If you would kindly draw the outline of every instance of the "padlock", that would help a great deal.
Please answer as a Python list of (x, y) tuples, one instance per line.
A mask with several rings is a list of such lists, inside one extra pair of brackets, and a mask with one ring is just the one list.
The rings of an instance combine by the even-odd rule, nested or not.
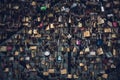
[(90, 52), (90, 48), (88, 47), (86, 48), (85, 49), (84, 51), (87, 53)]
[(54, 17), (53, 13), (49, 13), (48, 15), (49, 19), (50, 17)]
[(59, 16), (58, 18), (58, 22), (62, 22), (62, 16)]
[(98, 21), (97, 25), (98, 23), (98, 25), (103, 24), (105, 23), (104, 19), (102, 19), (99, 15), (97, 19)]
[(111, 28), (112, 26), (112, 22), (108, 21), (107, 23)]
[(117, 35), (113, 33), (112, 35), (111, 33), (111, 37), (112, 39), (117, 38)]
[(108, 8), (110, 7), (111, 3), (106, 3), (105, 7)]
[(108, 73), (107, 75), (106, 73), (101, 76), (106, 79), (108, 78)]
[(48, 76), (49, 74), (49, 72), (45, 71), (43, 73), (44, 76)]
[(85, 31), (83, 34), (84, 37), (90, 37), (90, 31)]
[(80, 63), (79, 66), (83, 67), (84, 65), (84, 63)]
[(96, 54), (96, 52), (94, 51), (90, 51), (90, 55), (92, 56), (95, 56)]
[(103, 49), (102, 48), (98, 48), (97, 51), (98, 55), (100, 55), (104, 54)]
[(28, 49), (32, 50), (36, 50), (37, 48), (37, 46), (30, 46), (30, 48)]
[(82, 51), (80, 51), (79, 54), (82, 55), (85, 53)]
[(13, 55), (18, 56), (19, 55), (19, 51), (15, 51), (15, 54)]
[(4, 72), (9, 72), (9, 68), (5, 68)]
[(30, 64), (26, 64), (26, 68), (29, 69), (31, 68)]
[(116, 49), (113, 49), (113, 55), (116, 56), (117, 56), (117, 52)]
[(112, 32), (111, 28), (104, 28), (104, 32), (107, 33), (108, 33)]
[(2, 52), (7, 51), (7, 46), (0, 46), (0, 52)]
[(119, 5), (120, 3), (120, 1), (118, 0), (112, 2), (116, 5)]
[(106, 56), (109, 58), (113, 56), (111, 52), (109, 51), (110, 52), (106, 52)]
[(79, 28), (83, 27), (82, 23), (80, 22), (78, 22), (78, 27), (81, 27)]
[(29, 61), (30, 59), (30, 57), (28, 56), (24, 58), (26, 59), (24, 60)]
[(40, 10), (41, 8), (41, 11), (44, 11), (48, 8), (45, 6), (41, 6)]
[(47, 31), (51, 29), (50, 28), (48, 25), (45, 30)]
[(75, 46), (73, 49), (73, 53), (76, 53), (77, 52), (77, 48)]
[(53, 69), (49, 69), (48, 72), (50, 73), (54, 73), (56, 71)]
[(34, 6), (36, 6), (37, 3), (34, 1), (32, 1), (31, 5)]
[(12, 46), (7, 46), (7, 51), (11, 51), (13, 48)]
[(74, 79), (78, 79), (79, 78), (75, 73), (73, 76)]
[(63, 74), (67, 74), (67, 70), (65, 69), (63, 69), (59, 71), (61, 72), (59, 73)]
[(68, 74), (67, 77), (69, 79), (73, 78), (72, 77), (72, 74)]
[(68, 46), (67, 48), (67, 52), (70, 52), (70, 48)]
[(25, 17), (25, 22), (29, 22), (29, 17)]
[(37, 29), (34, 29), (33, 32), (33, 34), (38, 34)]
[(19, 6), (15, 6), (12, 8), (18, 10), (19, 8)]
[(51, 29), (55, 28), (54, 24), (52, 22), (50, 25), (50, 28), (53, 28)]
[(9, 59), (10, 61), (14, 61), (14, 57), (10, 57)]

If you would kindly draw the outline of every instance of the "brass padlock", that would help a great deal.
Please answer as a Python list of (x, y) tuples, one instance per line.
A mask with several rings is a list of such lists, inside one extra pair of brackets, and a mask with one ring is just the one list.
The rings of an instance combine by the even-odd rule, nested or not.
[(0, 52), (1, 52), (4, 51), (2, 52), (7, 51), (7, 46), (0, 46)]
[(36, 5), (36, 2), (34, 1), (32, 1), (31, 5), (34, 6)]
[(90, 37), (90, 31), (85, 31), (83, 34), (84, 37)]
[(72, 78), (72, 74), (68, 74), (67, 77), (67, 78), (71, 79)]
[(98, 55), (102, 55), (104, 53), (102, 48), (98, 48), (97, 51)]
[(107, 75), (106, 73), (101, 76), (106, 79), (108, 78), (108, 73)]
[(76, 53), (77, 52), (77, 48), (75, 46), (73, 49), (73, 53)]
[(30, 46), (30, 50), (36, 50), (37, 48), (37, 46)]
[(84, 63), (80, 63), (79, 66), (82, 66), (80, 67), (84, 66)]
[(67, 69), (63, 69), (59, 71), (62, 73), (60, 74), (67, 74)]
[(44, 76), (48, 76), (49, 74), (49, 72), (45, 71), (43, 73)]
[(48, 72), (50, 73), (54, 73), (56, 71), (53, 69), (49, 69)]
[(87, 52), (85, 53), (90, 52), (90, 48), (88, 46), (87, 49), (86, 47), (84, 51)]
[(51, 29), (50, 28), (48, 25), (45, 30), (47, 31)]
[(50, 25), (50, 28), (53, 28), (51, 29), (55, 28), (54, 24), (52, 22)]
[(67, 52), (70, 52), (70, 48), (68, 46), (67, 48)]
[(48, 16), (49, 17), (54, 17), (53, 13), (49, 13)]
[(111, 28), (104, 28), (104, 32), (107, 33), (108, 33), (112, 32)]
[(19, 55), (19, 52), (17, 51), (16, 50), (14, 55), (17, 56)]

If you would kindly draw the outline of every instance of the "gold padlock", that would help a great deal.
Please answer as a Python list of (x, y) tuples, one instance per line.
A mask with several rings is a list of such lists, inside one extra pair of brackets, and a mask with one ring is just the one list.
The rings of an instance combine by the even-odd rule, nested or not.
[(48, 72), (50, 73), (54, 73), (56, 71), (53, 69), (49, 69)]
[(80, 63), (79, 66), (84, 66), (84, 64), (82, 63)]
[(61, 74), (67, 74), (67, 70), (65, 69), (63, 69), (59, 72), (61, 72)]
[(108, 78), (108, 74), (103, 74), (102, 77), (106, 79)]
[(67, 51), (68, 52), (70, 52), (70, 48), (68, 46)]
[(34, 1), (32, 1), (31, 5), (34, 6), (36, 5), (36, 2)]
[(48, 76), (49, 74), (49, 72), (45, 71), (43, 73), (44, 76)]
[(83, 34), (84, 37), (90, 37), (90, 31), (85, 31)]
[(49, 12), (48, 17), (54, 17), (52, 13), (50, 13)]
[(48, 25), (45, 30), (47, 31), (51, 29), (50, 28)]
[(50, 28), (55, 28), (54, 24), (52, 22), (50, 25)]
[(111, 28), (105, 28), (104, 31), (106, 33), (112, 32)]
[(68, 74), (67, 78), (71, 79), (72, 78), (72, 74)]
[(97, 51), (98, 55), (102, 55), (104, 53), (102, 48), (98, 48)]
[(73, 49), (73, 53), (77, 52), (77, 48), (75, 46)]

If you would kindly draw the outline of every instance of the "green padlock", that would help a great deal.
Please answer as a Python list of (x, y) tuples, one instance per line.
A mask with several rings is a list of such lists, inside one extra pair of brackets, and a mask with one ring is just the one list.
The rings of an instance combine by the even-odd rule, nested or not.
[(40, 9), (43, 11), (44, 11), (48, 8), (46, 6), (42, 6)]

